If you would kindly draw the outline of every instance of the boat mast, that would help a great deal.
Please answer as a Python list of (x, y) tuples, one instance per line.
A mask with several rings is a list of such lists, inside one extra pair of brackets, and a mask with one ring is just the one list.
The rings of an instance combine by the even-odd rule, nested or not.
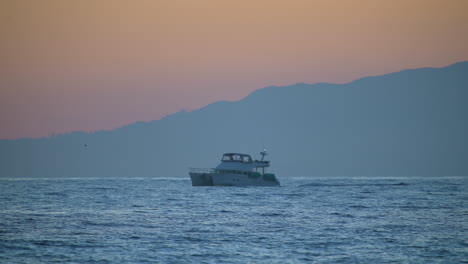
[[(261, 157), (262, 155), (261, 161), (264, 161), (264, 157), (269, 154), (265, 151), (267, 150), (265, 149), (261, 152), (260, 153)], [(262, 166), (262, 175), (266, 174), (265, 173), (265, 167)]]
[(261, 157), (262, 155), (261, 161), (264, 161), (264, 157), (269, 154), (265, 151), (267, 150), (265, 149), (261, 152), (260, 153)]

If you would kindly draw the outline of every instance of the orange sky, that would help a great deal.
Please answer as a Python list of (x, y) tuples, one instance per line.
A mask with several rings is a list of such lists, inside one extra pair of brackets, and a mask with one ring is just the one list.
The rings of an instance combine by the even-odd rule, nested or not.
[(125, 0), (53, 0), (5, 0), (0, 2), (0, 139), (47, 136), (51, 134), (79, 130), (90, 131), (114, 128), (137, 121), (151, 121), (183, 109), (192, 110), (219, 100), (239, 100), (254, 90), (271, 85), (286, 85), (301, 82), (311, 83), (322, 82), (344, 83), (365, 76), (382, 74), (410, 68), (439, 67), (468, 59), (468, 1), (394, 0), (390, 1), (378, 0), (359, 1), (345, 0), (302, 1), (296, 0), (250, 0), (246, 1), (200, 0)]

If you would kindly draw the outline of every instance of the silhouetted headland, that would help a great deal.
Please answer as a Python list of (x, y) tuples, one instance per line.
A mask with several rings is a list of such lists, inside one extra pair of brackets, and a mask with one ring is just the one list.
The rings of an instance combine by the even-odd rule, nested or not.
[(468, 117), (468, 62), (462, 62), (443, 68), (425, 68), (360, 79), (347, 84), (299, 84), (283, 87), (267, 87), (256, 91), (240, 101), (233, 102), (221, 101), (191, 112), (182, 111), (157, 121), (135, 123), (115, 130), (90, 133), (76, 132), (38, 139), (0, 140), (0, 177), (136, 177), (179, 176), (186, 177), (188, 167), (206, 166), (226, 151), (253, 153), (266, 147), (275, 161), (274, 169), (279, 177), (298, 176), (421, 176), (468, 175)]

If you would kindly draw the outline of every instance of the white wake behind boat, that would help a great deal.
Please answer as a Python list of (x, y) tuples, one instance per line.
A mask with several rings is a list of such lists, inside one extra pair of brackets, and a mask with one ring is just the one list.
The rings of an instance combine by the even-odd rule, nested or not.
[(191, 168), (189, 172), (192, 184), (192, 186), (279, 186), (280, 184), (274, 173), (267, 173), (266, 170), (270, 165), (270, 161), (265, 161), (264, 157), (268, 154), (264, 151), (260, 153), (262, 156), (261, 160), (252, 160), (251, 155), (236, 153), (228, 153), (224, 154), (219, 165), (215, 168), (206, 169), (196, 168)]

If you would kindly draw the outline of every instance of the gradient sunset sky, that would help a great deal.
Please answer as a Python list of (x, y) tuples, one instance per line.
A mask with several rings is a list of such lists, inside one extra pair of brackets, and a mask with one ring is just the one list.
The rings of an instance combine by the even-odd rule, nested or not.
[(440, 67), (468, 59), (468, 0), (444, 0), (358, 0), (283, 0), (212, 1), (202, 0), (126, 0), (55, 0), (2, 0), (0, 4), (0, 139), (49, 136), (53, 133), (110, 129), (138, 121), (156, 120), (183, 109), (190, 111), (220, 100), (239, 100), (255, 90), (270, 85), (280, 86), (303, 82), (312, 84), (319, 82), (345, 83), (361, 77), (384, 74), (410, 68)]

